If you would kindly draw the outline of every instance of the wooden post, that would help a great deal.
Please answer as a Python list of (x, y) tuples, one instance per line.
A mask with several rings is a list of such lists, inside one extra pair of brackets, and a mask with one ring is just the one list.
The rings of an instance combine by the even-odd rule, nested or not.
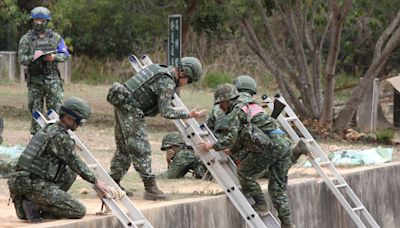
[(379, 79), (375, 79), (372, 85), (369, 90), (364, 97), (363, 101), (359, 106), (357, 112), (357, 118), (358, 126), (361, 132), (363, 132), (367, 133), (375, 131), (377, 127), (377, 115), (379, 100)]

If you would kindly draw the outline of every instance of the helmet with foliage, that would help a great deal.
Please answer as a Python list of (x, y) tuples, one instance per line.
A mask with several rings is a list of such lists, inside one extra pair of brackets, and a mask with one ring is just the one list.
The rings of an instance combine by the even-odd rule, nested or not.
[(184, 145), (185, 143), (185, 142), (182, 137), (180, 133), (176, 132), (172, 132), (164, 136), (163, 140), (162, 141), (161, 150), (166, 150), (172, 146), (175, 145)]
[(183, 58), (182, 58), (179, 64), (179, 68), (182, 69), (189, 78), (189, 83), (194, 82), (200, 80), (201, 77), (203, 73), (202, 69), (202, 65), (198, 59), (194, 57), (185, 57)]
[(234, 84), (235, 86), (239, 92), (247, 91), (251, 93), (252, 94), (256, 94), (257, 88), (257, 84), (256, 82), (251, 76), (247, 75), (240, 75), (239, 78), (238, 76), (234, 82)]
[(217, 104), (221, 102), (222, 101), (228, 101), (238, 97), (239, 95), (239, 93), (235, 86), (231, 84), (227, 83), (226, 83), (219, 86), (218, 87), (214, 94), (214, 103)]
[(46, 21), (50, 21), (51, 19), (50, 11), (46, 8), (41, 6), (37, 6), (39, 7), (36, 7), (31, 10), (30, 17), (32, 19), (39, 19), (37, 18), (48, 20)]
[(91, 113), (91, 111), (90, 107), (86, 102), (81, 99), (77, 97), (72, 97), (64, 101), (60, 108), (60, 114), (63, 115), (68, 115), (75, 119), (76, 123), (80, 125), (82, 125), (89, 117)]

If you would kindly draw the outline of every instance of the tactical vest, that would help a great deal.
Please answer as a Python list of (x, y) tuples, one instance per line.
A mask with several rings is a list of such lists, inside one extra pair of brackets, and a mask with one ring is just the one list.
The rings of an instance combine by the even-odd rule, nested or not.
[(43, 155), (49, 142), (53, 137), (60, 132), (46, 132), (46, 129), (51, 125), (47, 125), (46, 127), (35, 134), (31, 140), (28, 145), (20, 156), (18, 161), (17, 168), (19, 170), (27, 171), (41, 178), (46, 180), (51, 181), (55, 180), (60, 170), (64, 169), (67, 164), (59, 163), (55, 164)]
[[(57, 41), (52, 31), (53, 30), (46, 29), (46, 34), (43, 38), (39, 38), (34, 32), (33, 29), (29, 31), (30, 42), (29, 43), (30, 50), (31, 50), (33, 54), (36, 50), (40, 50), (44, 52), (56, 50), (58, 45)], [(59, 73), (57, 65), (58, 65), (56, 61), (50, 62), (44, 61), (43, 57), (39, 57), (42, 58), (34, 61), (28, 65), (28, 72), (30, 76), (47, 75), (53, 73)]]
[(173, 77), (170, 73), (167, 67), (156, 64), (153, 64), (148, 66), (139, 72), (124, 83), (125, 87), (131, 92), (139, 108), (143, 111), (146, 116), (153, 116), (159, 113), (158, 106), (158, 95), (150, 88), (150, 84), (161, 77), (163, 75), (167, 75), (173, 79)]

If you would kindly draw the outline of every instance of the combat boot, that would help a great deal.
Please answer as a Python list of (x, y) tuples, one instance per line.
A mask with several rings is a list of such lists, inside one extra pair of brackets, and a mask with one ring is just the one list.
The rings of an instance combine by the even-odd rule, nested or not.
[(36, 204), (29, 200), (25, 200), (27, 199), (23, 200), (22, 204), (26, 217), (30, 222), (34, 223), (38, 223), (42, 221), (41, 213), (40, 209)]
[(160, 190), (158, 189), (155, 178), (150, 178), (152, 179), (143, 180), (144, 186), (145, 187), (144, 198), (146, 200), (164, 200), (166, 199), (166, 195)]
[(267, 215), (269, 211), (267, 205), (266, 200), (263, 194), (261, 194), (261, 195), (253, 197), (254, 201), (255, 199), (255, 204), (252, 205), (253, 209), (258, 213), (260, 217), (263, 217)]
[(122, 186), (121, 187), (120, 181), (115, 181), (117, 184), (121, 189), (121, 190), (125, 191), (125, 192), (128, 197), (132, 197), (133, 196), (133, 192), (129, 190), (128, 190)]
[(311, 154), (311, 146), (309, 142), (304, 138), (300, 138), (300, 139), (293, 147), (292, 152), (293, 162), (296, 163), (298, 159), (301, 155), (305, 155), (307, 156)]

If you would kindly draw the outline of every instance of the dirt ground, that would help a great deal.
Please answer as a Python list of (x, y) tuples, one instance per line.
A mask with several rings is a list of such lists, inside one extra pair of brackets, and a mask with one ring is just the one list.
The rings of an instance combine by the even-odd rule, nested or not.
[[(72, 95), (81, 97), (89, 102), (93, 111), (93, 115), (86, 125), (75, 132), (78, 136), (104, 167), (108, 170), (111, 158), (116, 149), (113, 132), (113, 115), (111, 106), (104, 100), (109, 86), (93, 86), (70, 84), (65, 87), (67, 97)], [(26, 146), (31, 137), (29, 133), (30, 119), (26, 106), (26, 86), (21, 84), (0, 84), (0, 116), (4, 117), (5, 127), (3, 135), (4, 145), (11, 146), (17, 145)], [(207, 181), (196, 180), (189, 173), (184, 179), (172, 180), (158, 180), (159, 187), (170, 196), (167, 201), (220, 194), (224, 194), (217, 184)], [(165, 154), (159, 149), (164, 135), (175, 129), (172, 121), (158, 117), (146, 119), (149, 129), (149, 133), (152, 149), (152, 165), (153, 171), (156, 175), (166, 170)], [(16, 217), (12, 202), (9, 206), (8, 203), (9, 193), (5, 179), (0, 179), (0, 227), (16, 227), (29, 225), (20, 221)], [(79, 177), (70, 190), (71, 194), (80, 199), (87, 208), (88, 217), (93, 216), (100, 210), (101, 205), (90, 185)], [(134, 192), (133, 202), (141, 208), (166, 202), (142, 201), (143, 186), (137, 173), (131, 167), (121, 184)], [(325, 153), (341, 149), (365, 149), (380, 146), (376, 144), (359, 143), (343, 141), (324, 140), (317, 142)], [(191, 108), (199, 105), (210, 110), (212, 97), (210, 93), (199, 91), (194, 97), (194, 91), (190, 88), (182, 91), (183, 101)], [(314, 178), (318, 176), (313, 168), (303, 168), (305, 158), (301, 158), (298, 164), (291, 168), (289, 177), (291, 180), (303, 178)], [(392, 145), (394, 149), (394, 161), (400, 161), (400, 153), (398, 145)], [(339, 172), (346, 172), (356, 167), (339, 167)], [(263, 186), (267, 185), (267, 179), (261, 179), (260, 182)], [(88, 189), (88, 194), (79, 193), (84, 189)]]

